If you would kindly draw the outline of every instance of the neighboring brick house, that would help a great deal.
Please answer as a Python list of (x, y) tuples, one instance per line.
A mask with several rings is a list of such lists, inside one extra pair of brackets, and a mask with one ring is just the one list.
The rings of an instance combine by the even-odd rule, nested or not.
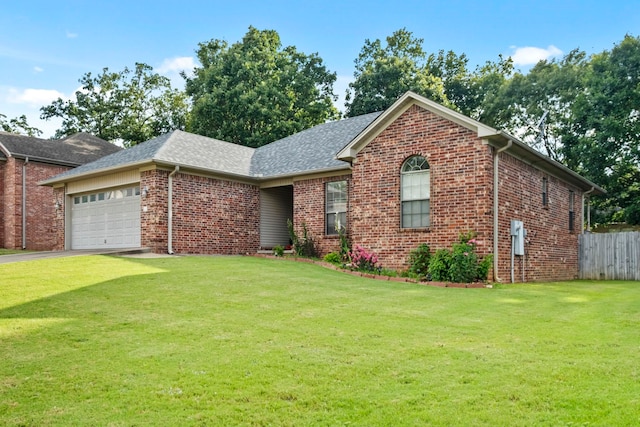
[(51, 250), (57, 245), (53, 221), (56, 209), (51, 188), (37, 185), (42, 181), (83, 164), (93, 161), (103, 156), (120, 150), (120, 148), (101, 139), (85, 133), (79, 133), (60, 140), (48, 140), (3, 132), (0, 132), (0, 247), (12, 249)]
[[(523, 281), (569, 279), (577, 277), (578, 234), (582, 233), (585, 196), (604, 193), (601, 188), (514, 138), (409, 91), (386, 111), (319, 125), (257, 149), (253, 149), (179, 131), (175, 131), (49, 179), (44, 184), (54, 186), (56, 202), (65, 206), (57, 214), (58, 249), (144, 246), (156, 252), (218, 254), (254, 254), (260, 249), (289, 243), (287, 219), (292, 219), (298, 233), (305, 225), (323, 254), (338, 248), (336, 225), (346, 226), (351, 241), (377, 253), (384, 268), (406, 268), (409, 251), (426, 242), (433, 250), (450, 246), (462, 232), (476, 231), (479, 254), (494, 254), (494, 281)], [(527, 233), (511, 237), (512, 220), (518, 220)]]

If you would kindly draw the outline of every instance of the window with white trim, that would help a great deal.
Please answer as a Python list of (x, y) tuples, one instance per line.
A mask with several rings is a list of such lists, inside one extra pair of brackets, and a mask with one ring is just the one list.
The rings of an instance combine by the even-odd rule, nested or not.
[(403, 163), (401, 170), (401, 228), (421, 228), (430, 226), (430, 170), (429, 165), (425, 157), (421, 156), (412, 156)]
[(346, 230), (347, 224), (347, 207), (348, 203), (347, 184), (347, 180), (342, 181), (328, 182), (326, 184), (326, 205), (326, 218), (325, 222), (327, 235), (337, 235), (340, 229)]

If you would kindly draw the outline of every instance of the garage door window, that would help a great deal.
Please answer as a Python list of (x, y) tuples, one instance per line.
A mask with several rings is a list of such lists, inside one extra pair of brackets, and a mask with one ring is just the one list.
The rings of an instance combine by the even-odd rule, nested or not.
[(73, 200), (74, 204), (78, 205), (79, 204), (98, 202), (114, 199), (122, 199), (126, 197), (140, 196), (140, 187), (138, 186), (122, 189), (106, 192), (95, 193), (79, 196), (75, 196)]

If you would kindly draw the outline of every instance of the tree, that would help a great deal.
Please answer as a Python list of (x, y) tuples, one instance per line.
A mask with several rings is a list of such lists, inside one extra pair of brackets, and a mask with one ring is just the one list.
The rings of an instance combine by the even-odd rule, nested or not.
[(355, 62), (354, 82), (350, 83), (346, 98), (347, 116), (351, 117), (377, 111), (381, 111), (387, 108), (403, 94), (410, 90), (445, 104), (449, 104), (445, 91), (443, 80), (439, 77), (431, 73), (427, 63), (427, 57), (422, 47), (423, 39), (415, 38), (411, 32), (403, 28), (386, 38), (386, 46), (383, 47), (380, 40), (371, 41), (367, 39), (364, 46)]
[(7, 121), (7, 116), (0, 113), (0, 129), (6, 132), (14, 133), (19, 134), (24, 134), (32, 137), (36, 137), (42, 134), (42, 131), (37, 128), (31, 126), (27, 123), (27, 119), (25, 115), (22, 115), (16, 118), (13, 118)]
[(454, 52), (441, 50), (436, 54), (426, 54), (422, 47), (423, 39), (415, 38), (411, 32), (403, 28), (386, 38), (386, 46), (383, 47), (380, 40), (371, 41), (367, 39), (356, 61), (355, 81), (350, 84), (347, 93), (347, 116), (353, 116), (386, 109), (402, 95), (409, 90), (420, 94), (478, 120), (491, 120), (492, 105), (496, 102), (495, 95), (506, 82), (512, 73), (513, 67), (511, 59), (504, 60), (500, 55), (498, 62), (488, 62), (471, 73), (468, 68), (468, 59), (465, 53), (458, 55)]
[(136, 63), (134, 71), (127, 68), (120, 72), (109, 72), (108, 68), (104, 68), (101, 74), (94, 77), (91, 73), (86, 73), (79, 81), (83, 87), (75, 93), (75, 99), (65, 100), (59, 98), (47, 106), (41, 108), (41, 119), (59, 117), (63, 119), (62, 127), (56, 131), (55, 137), (60, 138), (79, 132), (87, 132), (111, 142), (120, 142), (127, 146), (132, 146), (175, 129), (184, 129), (187, 121), (188, 105), (186, 95), (182, 92), (171, 88), (170, 80), (153, 72), (153, 68), (143, 63)]
[(502, 127), (513, 130), (516, 135), (543, 153), (564, 164), (607, 190), (607, 196), (595, 200), (596, 213), (593, 218), (597, 222), (609, 222), (613, 220), (624, 220), (627, 208), (632, 211), (640, 199), (640, 92), (640, 39), (628, 36), (612, 49), (589, 57), (583, 51), (575, 50), (558, 60), (541, 61), (525, 75), (517, 73), (500, 90), (496, 100), (488, 114)]
[(283, 48), (278, 33), (272, 30), (259, 30), (251, 26), (242, 41), (229, 45), (226, 41), (215, 39), (198, 45), (197, 55), (201, 65), (195, 68), (193, 78), (182, 73), (186, 80), (186, 94), (191, 97), (193, 106), (188, 130), (195, 133), (231, 142), (254, 147), (260, 146), (324, 122), (339, 118), (339, 114), (332, 102), (337, 98), (333, 93), (333, 84), (336, 79), (335, 73), (329, 72), (317, 54), (305, 55), (292, 46)]

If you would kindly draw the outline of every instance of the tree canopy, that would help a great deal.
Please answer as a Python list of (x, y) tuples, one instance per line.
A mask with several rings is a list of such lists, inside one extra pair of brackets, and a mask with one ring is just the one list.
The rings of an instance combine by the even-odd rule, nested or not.
[(437, 53), (427, 54), (422, 47), (424, 40), (413, 36), (413, 33), (403, 28), (386, 38), (386, 46), (379, 39), (372, 41), (367, 39), (355, 63), (354, 81), (349, 85), (346, 98), (347, 116), (354, 116), (386, 109), (405, 92), (412, 91), (457, 110), (474, 118), (491, 122), (491, 116), (487, 114), (494, 102), (493, 95), (507, 79), (513, 69), (511, 60), (500, 57), (498, 63), (490, 62), (476, 68), (475, 73), (468, 70), (468, 59), (465, 53), (458, 55), (454, 52), (441, 50)]
[(26, 116), (22, 115), (18, 117), (7, 120), (7, 116), (0, 113), (0, 129), (6, 132), (14, 133), (18, 134), (22, 134), (33, 137), (36, 137), (42, 134), (42, 131), (37, 128), (33, 127), (28, 124)]
[(346, 116), (351, 117), (385, 109), (403, 94), (410, 90), (428, 97), (436, 101), (449, 104), (444, 92), (444, 84), (441, 78), (430, 73), (426, 62), (428, 58), (422, 47), (423, 40), (413, 37), (412, 33), (403, 28), (394, 32), (391, 36), (387, 37), (385, 47), (379, 39), (372, 41), (367, 39), (355, 63), (354, 81), (350, 83), (346, 98)]
[(191, 97), (193, 105), (188, 130), (198, 134), (253, 147), (257, 147), (327, 121), (339, 118), (339, 114), (333, 103), (336, 98), (333, 92), (333, 84), (336, 79), (335, 73), (329, 72), (317, 54), (304, 54), (292, 46), (282, 48), (278, 32), (271, 30), (261, 30), (251, 27), (241, 41), (230, 45), (226, 41), (215, 39), (200, 44), (197, 53), (201, 66), (195, 68), (192, 76), (183, 75), (186, 80), (186, 94)]
[(87, 72), (79, 81), (83, 87), (75, 93), (75, 99), (65, 100), (59, 98), (47, 106), (41, 107), (41, 119), (59, 117), (63, 119), (61, 128), (56, 131), (55, 137), (60, 138), (80, 132), (87, 132), (111, 142), (120, 142), (129, 147), (175, 129), (185, 129), (188, 112), (188, 103), (184, 92), (172, 88), (168, 78), (153, 72), (153, 68), (143, 63), (136, 63), (134, 70), (127, 68), (119, 72), (110, 72), (106, 67), (97, 77)]
[(561, 162), (607, 190), (607, 196), (596, 200), (596, 221), (603, 222), (614, 220), (640, 221), (631, 219), (632, 213), (640, 210), (640, 39), (627, 36), (612, 49), (588, 57), (585, 52), (574, 50), (559, 60), (541, 61), (526, 74), (517, 73), (500, 88), (494, 116), (500, 124), (545, 154)]

